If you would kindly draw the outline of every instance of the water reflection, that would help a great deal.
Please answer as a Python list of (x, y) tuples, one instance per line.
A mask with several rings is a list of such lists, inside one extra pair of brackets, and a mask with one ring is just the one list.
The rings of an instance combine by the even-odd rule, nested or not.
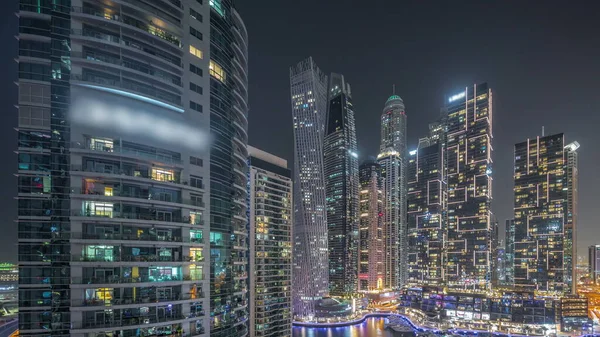
[(394, 335), (390, 329), (386, 330), (384, 326), (386, 319), (384, 318), (372, 318), (367, 319), (361, 324), (346, 327), (328, 328), (316, 328), (294, 327), (293, 330), (292, 337), (364, 337), (378, 336), (381, 337), (393, 337)]

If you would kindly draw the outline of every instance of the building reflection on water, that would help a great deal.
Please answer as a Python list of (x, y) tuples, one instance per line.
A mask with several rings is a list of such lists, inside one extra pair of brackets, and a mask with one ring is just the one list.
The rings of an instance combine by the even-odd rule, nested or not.
[(394, 332), (384, 327), (385, 319), (383, 318), (369, 318), (361, 324), (346, 327), (326, 328), (316, 328), (294, 327), (292, 335), (294, 337), (374, 337), (394, 337)]

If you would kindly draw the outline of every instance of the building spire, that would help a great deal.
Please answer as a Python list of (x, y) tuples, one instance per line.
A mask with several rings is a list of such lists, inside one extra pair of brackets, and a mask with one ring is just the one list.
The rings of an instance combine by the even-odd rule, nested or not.
[(395, 95), (395, 84), (393, 84), (393, 95)]

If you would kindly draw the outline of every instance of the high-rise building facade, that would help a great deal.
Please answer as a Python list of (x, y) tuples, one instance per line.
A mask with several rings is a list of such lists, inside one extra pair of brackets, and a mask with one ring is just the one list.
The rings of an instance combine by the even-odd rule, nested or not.
[(359, 166), (360, 193), (359, 196), (360, 207), (359, 211), (360, 215), (359, 234), (359, 251), (358, 290), (362, 292), (380, 290), (384, 289), (385, 268), (384, 251), (383, 204), (383, 182), (381, 174), (381, 167), (374, 161), (366, 161)]
[(343, 75), (332, 73), (329, 79), (327, 114), (323, 147), (323, 157), (326, 198), (329, 263), (329, 293), (333, 296), (349, 295), (357, 291), (358, 245), (357, 241), (359, 222), (358, 212), (359, 200), (358, 156), (354, 113), (350, 86), (344, 79)]
[(515, 145), (514, 162), (514, 219), (515, 233), (514, 282), (516, 286), (546, 291), (569, 293), (573, 291), (573, 267), (572, 259), (575, 247), (573, 243), (575, 210), (571, 208), (573, 204), (570, 200), (576, 200), (576, 163), (569, 162), (569, 158), (576, 158), (577, 144), (565, 145), (564, 135), (560, 133), (547, 136), (537, 137)]
[(446, 149), (448, 196), (448, 234), (446, 268), (445, 274), (449, 287), (465, 287), (479, 289), (488, 289), (491, 283), (491, 250), (492, 216), (491, 210), (492, 186), (492, 92), (486, 83), (465, 88), (465, 90), (448, 97), (446, 105), (447, 119), (446, 123), (447, 131)]
[[(285, 160), (255, 148), (249, 146), (250, 176), (250, 271), (250, 318), (249, 322), (250, 336), (291, 336), (292, 320), (291, 298), (292, 286), (292, 185), (291, 172)], [(232, 263), (244, 263), (243, 258)]]
[(600, 245), (591, 245), (588, 249), (589, 278), (596, 284), (600, 284)]
[(504, 264), (505, 268), (505, 274), (504, 285), (510, 286), (514, 285), (514, 258), (515, 250), (514, 252), (515, 244), (515, 226), (514, 219), (507, 219), (505, 223), (505, 260)]
[(294, 230), (294, 239), (293, 256), (294, 262), (293, 305), (294, 315), (305, 317), (314, 316), (316, 303), (328, 294), (328, 246), (325, 191), (325, 185), (323, 171), (323, 143), (327, 104), (327, 77), (317, 66), (311, 57), (302, 61), (290, 69), (291, 103), (294, 131)]
[(413, 284), (441, 285), (444, 281), (444, 268), (446, 233), (447, 229), (446, 220), (446, 189), (443, 132), (439, 132), (443, 124), (435, 123), (430, 126), (430, 136), (420, 139), (418, 149), (409, 153), (408, 172), (408, 244), (409, 248), (408, 263), (408, 283)]
[(385, 273), (385, 287), (393, 289), (400, 287), (406, 283), (408, 271), (407, 265), (408, 259), (407, 216), (407, 161), (408, 157), (406, 135), (406, 116), (404, 102), (398, 95), (391, 95), (386, 102), (381, 117), (381, 135), (380, 152), (377, 159), (382, 168), (382, 176), (384, 180), (384, 216), (385, 258), (386, 262)]
[[(22, 2), (19, 13), (18, 225), (19, 229), (19, 335), (89, 336), (188, 335), (247, 336), (247, 180), (247, 32), (231, 0), (192, 1), (166, 0), (105, 1), (89, 0)], [(231, 264), (232, 255), (244, 263)]]

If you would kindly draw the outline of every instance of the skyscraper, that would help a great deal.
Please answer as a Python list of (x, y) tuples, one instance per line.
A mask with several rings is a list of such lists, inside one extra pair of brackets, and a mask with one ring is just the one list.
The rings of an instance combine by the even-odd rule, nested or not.
[[(169, 0), (115, 2), (91, 0), (24, 2), (20, 7), (19, 64), (18, 177), (19, 279), (20, 294), (19, 335), (121, 336), (182, 334), (187, 335), (240, 336), (247, 334), (246, 288), (247, 209), (247, 30), (230, 0), (212, 0), (208, 2)], [(230, 263), (233, 255), (240, 257), (236, 265)], [(214, 134), (212, 148), (206, 146)]]
[(343, 75), (332, 73), (329, 80), (327, 116), (323, 146), (326, 199), (329, 261), (329, 285), (330, 295), (335, 296), (348, 295), (357, 291), (358, 245), (357, 241), (359, 220), (358, 215), (359, 201), (358, 156), (354, 114), (351, 95), (350, 85), (345, 82)]
[(360, 189), (360, 217), (359, 240), (359, 267), (358, 276), (359, 280), (358, 291), (365, 291), (382, 290), (384, 287), (384, 274), (385, 270), (384, 249), (383, 206), (383, 183), (381, 173), (381, 167), (374, 161), (366, 161), (360, 165), (359, 171)]
[(589, 256), (588, 255), (589, 273), (590, 277), (592, 281), (596, 284), (600, 284), (600, 245), (591, 245), (588, 250)]
[(514, 281), (516, 286), (546, 291), (554, 291), (570, 293), (574, 290), (573, 280), (574, 266), (572, 262), (575, 246), (573, 242), (576, 215), (573, 205), (576, 201), (577, 163), (569, 160), (577, 159), (576, 149), (580, 146), (576, 142), (565, 146), (564, 134), (559, 134), (537, 137), (515, 145), (514, 193), (515, 225), (515, 255), (514, 262), (515, 272)]
[(291, 103), (294, 128), (294, 150), (295, 154), (294, 185), (294, 246), (293, 250), (294, 266), (293, 299), (294, 316), (309, 317), (314, 315), (316, 302), (328, 294), (328, 271), (327, 230), (325, 186), (323, 171), (323, 142), (325, 126), (327, 101), (327, 77), (317, 66), (310, 57), (290, 69)]
[(491, 211), (492, 185), (492, 92), (485, 83), (464, 90), (448, 97), (446, 105), (447, 117), (447, 137), (446, 148), (448, 196), (448, 233), (446, 275), (447, 282), (450, 287), (466, 287), (480, 289), (489, 288), (491, 279), (491, 245), (492, 215)]
[(515, 234), (515, 226), (514, 219), (507, 219), (505, 223), (505, 278), (504, 285), (513, 286), (514, 284), (514, 274)]
[(407, 207), (407, 182), (406, 175), (407, 169), (406, 116), (404, 102), (398, 95), (391, 95), (386, 102), (381, 117), (381, 137), (380, 152), (377, 159), (382, 168), (382, 176), (384, 180), (384, 219), (385, 253), (386, 266), (385, 271), (385, 287), (395, 289), (407, 282), (407, 265), (408, 259), (406, 211)]
[[(292, 275), (292, 189), (291, 172), (288, 168), (285, 160), (255, 148), (249, 146), (250, 169), (250, 270), (254, 272), (250, 275), (250, 336), (291, 336), (292, 318), (291, 303)], [(243, 259), (233, 260), (233, 263), (244, 263)]]
[(414, 284), (442, 284), (444, 280), (444, 255), (447, 228), (446, 219), (446, 183), (444, 159), (444, 141), (443, 132), (440, 134), (441, 122), (430, 125), (430, 136), (420, 139), (418, 149), (409, 153), (408, 174), (408, 244), (409, 248), (408, 265), (409, 270), (408, 282)]

